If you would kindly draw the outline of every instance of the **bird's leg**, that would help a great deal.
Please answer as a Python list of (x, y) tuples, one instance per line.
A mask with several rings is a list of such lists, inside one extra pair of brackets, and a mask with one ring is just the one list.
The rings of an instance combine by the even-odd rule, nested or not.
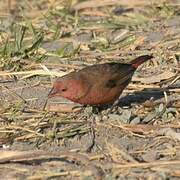
[(108, 105), (108, 107), (105, 107), (107, 108), (103, 111), (102, 111), (100, 115), (101, 115), (101, 121), (103, 121), (106, 120), (104, 121), (108, 120), (109, 114), (114, 113), (112, 112), (116, 112), (114, 111), (119, 107), (117, 106), (119, 102), (119, 99), (117, 100), (112, 104)]
[(120, 99), (119, 97), (111, 106), (107, 111), (106, 114), (109, 115), (107, 114), (112, 113), (113, 109), (116, 107), (117, 108), (118, 103), (119, 105)]
[(93, 106), (92, 109), (92, 113), (95, 114), (99, 114), (101, 110), (99, 106)]

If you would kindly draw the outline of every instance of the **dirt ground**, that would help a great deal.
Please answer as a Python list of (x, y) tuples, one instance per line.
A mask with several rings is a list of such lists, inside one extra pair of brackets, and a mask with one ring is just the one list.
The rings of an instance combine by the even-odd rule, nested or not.
[[(179, 63), (180, 57), (180, 0), (162, 0), (158, 1), (134, 0), (38, 0), (0, 0), (0, 6), (0, 134), (0, 179), (10, 180), (15, 179), (82, 179), (86, 180), (101, 179), (109, 180), (118, 179), (146, 179), (151, 180), (180, 179), (180, 69)], [(110, 111), (111, 105), (100, 107), (82, 106), (61, 98), (46, 99), (54, 81), (57, 77), (82, 68), (89, 65), (107, 62), (118, 62), (129, 63), (133, 58), (145, 54), (152, 54), (154, 58), (140, 66), (134, 75), (131, 82), (121, 96), (118, 104)]]

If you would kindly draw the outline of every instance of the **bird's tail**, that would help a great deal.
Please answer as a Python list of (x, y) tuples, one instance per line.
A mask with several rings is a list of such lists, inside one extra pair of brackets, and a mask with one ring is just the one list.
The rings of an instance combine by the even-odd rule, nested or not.
[(151, 55), (143, 55), (139, 57), (138, 57), (130, 62), (131, 64), (135, 69), (140, 65), (146, 61), (154, 57)]

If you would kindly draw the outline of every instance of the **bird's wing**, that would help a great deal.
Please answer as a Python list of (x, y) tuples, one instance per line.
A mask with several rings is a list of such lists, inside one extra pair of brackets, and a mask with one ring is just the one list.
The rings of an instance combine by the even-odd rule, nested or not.
[(111, 63), (106, 63), (104, 64), (91, 66), (91, 68), (88, 67), (82, 70), (82, 74), (90, 81), (88, 82), (95, 82), (103, 87), (113, 88), (114, 85), (114, 87), (125, 83), (125, 84), (129, 82), (135, 70), (129, 64)]

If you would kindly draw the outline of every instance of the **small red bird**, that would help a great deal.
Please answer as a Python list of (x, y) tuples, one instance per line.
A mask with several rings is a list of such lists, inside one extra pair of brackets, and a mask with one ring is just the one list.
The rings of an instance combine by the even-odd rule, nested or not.
[(76, 72), (72, 72), (64, 76), (59, 78), (54, 82), (52, 90), (50, 92), (48, 97), (60, 96), (68, 99), (77, 103), (87, 105), (102, 105), (111, 103), (115, 101), (130, 82), (133, 75), (138, 66), (153, 57), (149, 55), (143, 55), (131, 61), (130, 64), (114, 63), (108, 63), (100, 64), (89, 66), (81, 70)]

